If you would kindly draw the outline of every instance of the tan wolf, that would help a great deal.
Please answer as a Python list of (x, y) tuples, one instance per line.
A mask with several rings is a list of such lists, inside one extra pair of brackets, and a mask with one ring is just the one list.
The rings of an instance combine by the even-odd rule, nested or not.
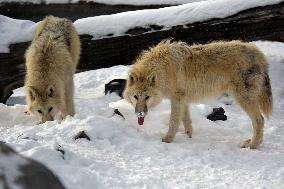
[(62, 118), (64, 118), (68, 115), (74, 116), (75, 112), (73, 100), (73, 90), (74, 86), (73, 81), (73, 77), (79, 60), (80, 52), (80, 40), (77, 32), (72, 22), (67, 19), (49, 16), (38, 24), (36, 31), (35, 36), (25, 55), (26, 61), (26, 68), (27, 72), (25, 80), (25, 88), (28, 112), (38, 116), (42, 122), (53, 120), (56, 114), (60, 113)]
[(162, 141), (169, 143), (173, 141), (179, 126), (180, 120), (182, 120), (187, 136), (192, 137), (192, 128), (188, 104), (198, 101), (210, 98), (214, 98), (226, 93), (232, 96), (249, 116), (252, 122), (253, 130), (252, 138), (245, 141), (240, 145), (241, 147), (256, 148), (262, 143), (264, 122), (262, 112), (267, 118), (272, 112), (273, 102), (271, 90), (270, 79), (268, 75), (268, 66), (265, 58), (262, 52), (252, 43), (245, 43), (240, 41), (222, 42), (224, 41), (210, 43), (205, 45), (197, 45), (189, 46), (183, 42), (172, 42), (169, 40), (164, 40), (156, 46), (142, 53), (135, 62), (129, 73), (127, 84), (124, 94), (125, 99), (135, 107), (135, 111), (138, 117), (138, 123), (143, 124), (145, 115), (147, 114), (148, 109), (160, 103), (163, 97), (170, 99), (171, 105), (171, 113), (169, 123), (169, 129)]

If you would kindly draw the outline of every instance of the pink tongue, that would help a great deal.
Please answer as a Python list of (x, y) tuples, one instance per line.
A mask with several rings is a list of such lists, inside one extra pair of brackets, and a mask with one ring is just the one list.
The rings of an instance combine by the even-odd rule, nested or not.
[(144, 117), (138, 117), (138, 123), (139, 125), (143, 125), (144, 121)]

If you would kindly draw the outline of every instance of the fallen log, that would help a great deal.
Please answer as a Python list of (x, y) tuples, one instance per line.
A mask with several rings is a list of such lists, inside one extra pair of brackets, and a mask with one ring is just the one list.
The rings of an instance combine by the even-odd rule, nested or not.
[(143, 6), (121, 5), (107, 5), (91, 2), (83, 2), (67, 4), (43, 4), (21, 3), (21, 4), (13, 2), (7, 2), (0, 5), (0, 10), (1, 14), (15, 19), (31, 20), (32, 21), (37, 22), (43, 19), (47, 15), (51, 15), (68, 18), (73, 21), (81, 18), (113, 14), (128, 11), (132, 11), (146, 9), (155, 9), (165, 7), (171, 5), (153, 5)]
[[(146, 27), (138, 27), (128, 30), (125, 35), (116, 37), (110, 37), (96, 40), (92, 40), (93, 37), (88, 35), (81, 35), (82, 49), (82, 53), (80, 63), (78, 67), (78, 72), (96, 69), (109, 67), (117, 65), (128, 65), (132, 63), (135, 58), (142, 50), (158, 43), (163, 39), (170, 38), (185, 41), (190, 44), (195, 43), (205, 43), (216, 40), (230, 40), (237, 39), (246, 41), (263, 40), (268, 40), (284, 42), (284, 2), (278, 4), (267, 6), (249, 9), (223, 19), (216, 19), (179, 26), (175, 26), (168, 30), (162, 30), (163, 26), (154, 25)], [(6, 54), (0, 53), (0, 102), (4, 103), (14, 89), (22, 86), (25, 74), (24, 57), (24, 53), (30, 42), (16, 44), (10, 45), (10, 53)]]

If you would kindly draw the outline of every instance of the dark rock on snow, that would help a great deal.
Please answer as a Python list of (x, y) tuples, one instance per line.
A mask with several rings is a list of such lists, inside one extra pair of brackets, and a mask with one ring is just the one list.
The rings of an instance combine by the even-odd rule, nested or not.
[(125, 119), (125, 118), (118, 109), (114, 109), (114, 114), (116, 114), (120, 116), (124, 119)]
[(58, 148), (57, 146), (56, 151), (60, 152), (62, 156), (62, 159), (66, 159), (65, 158), (64, 154), (65, 156), (65, 151), (60, 144), (59, 146), (58, 144)]
[(84, 132), (86, 131), (80, 131), (79, 133), (75, 135), (74, 139), (76, 140), (79, 139), (84, 138), (90, 141), (90, 137)]
[(105, 95), (109, 93), (113, 93), (114, 92), (120, 96), (122, 98), (123, 98), (122, 94), (125, 88), (126, 84), (126, 79), (115, 79), (109, 82), (110, 83), (105, 84)]
[(25, 157), (19, 154), (5, 144), (1, 142), (0, 145), (0, 188), (7, 189), (21, 188), (24, 189), (63, 189), (65, 188), (60, 181), (47, 167), (40, 163), (34, 160)]
[(212, 121), (220, 120), (224, 121), (227, 120), (227, 116), (223, 113), (225, 113), (225, 110), (221, 107), (217, 108), (213, 108), (213, 112), (211, 114), (207, 115), (207, 119), (211, 120)]

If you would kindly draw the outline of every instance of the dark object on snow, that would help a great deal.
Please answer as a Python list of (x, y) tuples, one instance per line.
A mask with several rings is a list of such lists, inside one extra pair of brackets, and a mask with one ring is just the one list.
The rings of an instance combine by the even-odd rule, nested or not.
[[(171, 5), (147, 5), (143, 6), (121, 5), (109, 5), (92, 2), (81, 1), (77, 3), (55, 4), (51, 3), (46, 5), (46, 1), (41, 0), (41, 4), (36, 4), (25, 2), (20, 2), (24, 0), (18, 0), (19, 3), (15, 2), (1, 2), (0, 10), (1, 14), (15, 19), (31, 20), (35, 22), (41, 21), (46, 15), (52, 15), (54, 16), (68, 18), (73, 21), (82, 18), (97, 16), (114, 14), (122, 12), (139, 10), (146, 9), (155, 9), (165, 7)], [(72, 0), (68, 0), (69, 3)]]
[(223, 113), (225, 113), (225, 110), (221, 107), (217, 108), (213, 108), (213, 112), (207, 116), (207, 120), (208, 119), (212, 121), (220, 120), (224, 121), (227, 120), (227, 116)]
[(74, 139), (76, 140), (79, 139), (84, 138), (90, 141), (90, 137), (84, 132), (86, 131), (80, 131), (79, 133), (75, 135)]
[(25, 157), (19, 154), (9, 147), (3, 143), (0, 143), (0, 186), (3, 186), (4, 189), (13, 189), (17, 187), (25, 189), (63, 189), (65, 188), (60, 181), (47, 167), (40, 163), (34, 160)]
[(120, 96), (122, 98), (123, 98), (122, 94), (125, 88), (126, 83), (126, 79), (115, 79), (109, 82), (110, 83), (105, 84), (105, 95), (109, 93), (113, 93), (114, 92)]
[(126, 118), (121, 114), (122, 113), (118, 111), (120, 110), (116, 109), (114, 110), (114, 114), (116, 114), (120, 116), (124, 119)]
[[(132, 63), (142, 50), (148, 49), (151, 46), (158, 44), (161, 40), (169, 38), (186, 42), (189, 44), (198, 43), (206, 43), (218, 40), (242, 40), (246, 41), (267, 40), (284, 42), (284, 1), (277, 4), (253, 8), (246, 10), (222, 19), (213, 19), (200, 22), (190, 23), (173, 27), (163, 31), (163, 25), (159, 25), (146, 26), (142, 25), (129, 29), (125, 35), (113, 37), (111, 33), (101, 37), (100, 39), (93, 40), (93, 36), (85, 35), (80, 35), (82, 51), (80, 61), (77, 72), (109, 67), (117, 65), (128, 65)], [(9, 97), (11, 91), (19, 87), (23, 86), (25, 73), (24, 56), (25, 51), (30, 42), (10, 44), (10, 53), (0, 53), (0, 104)]]
[[(3, 103), (6, 103), (9, 98), (9, 97), (13, 95), (13, 91), (9, 91), (7, 95), (3, 98)], [(1, 99), (1, 95), (0, 97)], [(0, 102), (1, 104), (1, 100)], [(1, 93), (1, 92), (0, 91), (0, 93)]]
[(55, 150), (61, 153), (62, 155), (62, 159), (66, 159), (65, 158), (64, 154), (65, 156), (65, 152), (61, 145), (58, 145), (58, 148)]

